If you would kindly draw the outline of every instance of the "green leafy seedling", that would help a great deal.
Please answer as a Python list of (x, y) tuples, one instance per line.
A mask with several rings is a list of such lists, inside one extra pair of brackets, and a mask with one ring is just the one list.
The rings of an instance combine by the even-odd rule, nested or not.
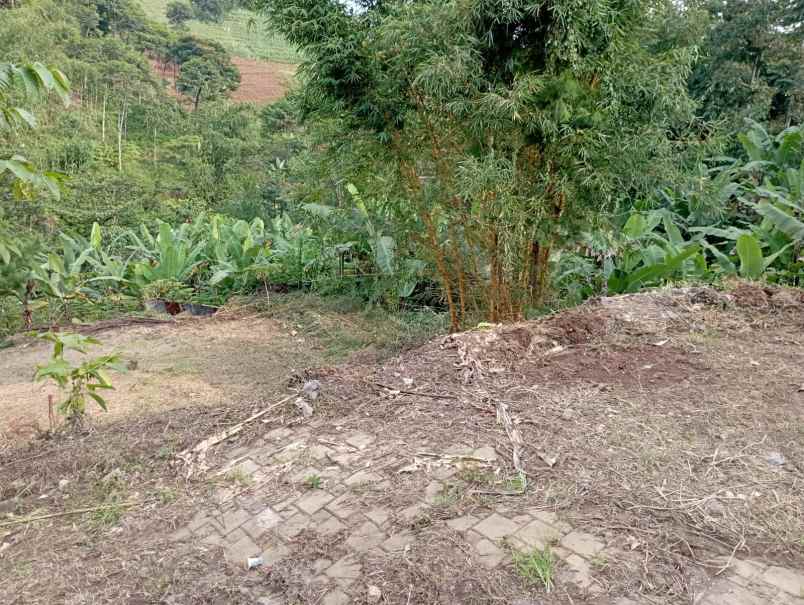
[(49, 380), (58, 386), (65, 397), (56, 408), (72, 425), (81, 424), (84, 418), (88, 399), (94, 400), (103, 411), (108, 411), (108, 403), (99, 392), (114, 389), (106, 371), (126, 372), (126, 368), (117, 353), (88, 359), (78, 366), (65, 359), (65, 351), (72, 351), (85, 355), (90, 347), (102, 344), (96, 339), (73, 333), (57, 333), (50, 331), (37, 336), (41, 339), (53, 343), (53, 350), (51, 358), (47, 364), (38, 365), (33, 380), (37, 382)]
[(321, 487), (322, 481), (320, 476), (314, 474), (307, 477), (304, 480), (310, 489), (320, 489)]

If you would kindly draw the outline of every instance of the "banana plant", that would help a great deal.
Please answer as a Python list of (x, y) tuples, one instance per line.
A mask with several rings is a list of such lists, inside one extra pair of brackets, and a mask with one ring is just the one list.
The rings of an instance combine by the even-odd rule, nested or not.
[[(623, 227), (623, 241), (619, 252), (612, 263), (607, 264), (605, 269), (608, 291), (612, 293), (634, 292), (644, 287), (661, 284), (673, 278), (702, 277), (706, 273), (707, 265), (699, 242), (685, 240), (681, 231), (670, 212), (666, 210), (657, 210), (645, 214), (633, 212)], [(661, 225), (665, 235), (655, 231)]]
[(168, 280), (187, 283), (195, 271), (206, 260), (203, 255), (207, 241), (189, 236), (190, 225), (184, 224), (174, 230), (168, 223), (160, 222), (158, 235), (154, 237), (145, 226), (141, 226), (142, 239), (132, 234), (135, 242), (133, 249), (146, 257), (134, 264), (134, 280), (141, 286), (160, 280)]
[(251, 223), (241, 220), (233, 221), (217, 215), (212, 218), (210, 239), (212, 266), (212, 275), (209, 281), (210, 286), (217, 286), (227, 281), (233, 289), (243, 289), (253, 284), (258, 275), (269, 270), (271, 266), (270, 252), (264, 222), (256, 217)]
[(101, 283), (115, 283), (122, 280), (116, 274), (100, 275), (93, 271), (91, 261), (100, 253), (100, 228), (95, 223), (91, 240), (78, 236), (72, 236), (62, 232), (59, 236), (60, 242), (60, 251), (52, 250), (43, 256), (33, 268), (31, 277), (37, 286), (37, 290), (51, 301), (55, 301), (62, 311), (66, 312), (71, 302), (78, 300), (92, 302), (101, 298), (102, 292), (98, 287)]
[(738, 166), (736, 172), (738, 190), (736, 197), (746, 213), (737, 222), (723, 227), (714, 226), (689, 229), (697, 234), (702, 244), (715, 259), (720, 271), (727, 274), (738, 274), (749, 279), (758, 279), (763, 276), (774, 281), (783, 281), (800, 284), (804, 271), (804, 259), (801, 254), (804, 237), (804, 139), (801, 127), (791, 127), (772, 138), (759, 124), (753, 124), (751, 129), (739, 137), (749, 161)]

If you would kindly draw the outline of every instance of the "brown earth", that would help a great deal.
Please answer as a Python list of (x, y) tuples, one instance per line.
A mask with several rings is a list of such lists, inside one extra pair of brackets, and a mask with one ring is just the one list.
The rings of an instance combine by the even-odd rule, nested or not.
[[(231, 94), (230, 98), (235, 102), (254, 103), (258, 105), (264, 105), (281, 99), (292, 85), (296, 70), (296, 66), (292, 64), (266, 61), (236, 57), (232, 57), (232, 61), (241, 73), (241, 83), (238, 89)], [(171, 95), (178, 97), (175, 88), (176, 71), (172, 65), (164, 66), (158, 61), (151, 59), (150, 64), (155, 74), (160, 78), (166, 81), (168, 90)]]
[[(355, 359), (334, 367), (282, 373), (270, 358), (292, 356), (292, 340), (274, 325), (249, 332), (256, 318), (174, 326), (175, 348), (208, 344), (206, 372), (218, 373), (224, 392), (265, 363), (267, 381), (244, 386), (241, 403), (164, 410), (100, 425), (94, 432), (16, 446), (0, 456), (0, 527), (0, 601), (11, 603), (340, 603), (613, 604), (800, 605), (804, 585), (804, 299), (801, 291), (740, 285), (728, 293), (697, 287), (600, 299), (545, 319), (442, 337), (381, 363)], [(237, 436), (200, 453), (176, 455), (289, 393), (311, 378), (321, 383), (313, 418), (302, 418), (289, 402), (248, 424)], [(514, 562), (523, 545), (553, 543), (552, 592)], [(103, 509), (27, 522), (24, 516), (64, 513), (101, 504)], [(264, 549), (265, 565), (246, 572), (244, 559)], [(264, 353), (252, 361), (253, 343), (262, 343)], [(248, 399), (249, 389), (260, 389), (262, 403)], [(152, 341), (154, 360), (168, 355)], [(516, 458), (527, 480), (517, 477)]]

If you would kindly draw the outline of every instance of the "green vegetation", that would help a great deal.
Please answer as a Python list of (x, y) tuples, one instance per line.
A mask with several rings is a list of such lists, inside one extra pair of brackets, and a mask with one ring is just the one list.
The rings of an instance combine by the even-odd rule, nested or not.
[[(249, 10), (241, 9), (228, 10), (220, 21), (204, 21), (196, 19), (185, 20), (185, 25), (190, 33), (200, 38), (217, 42), (233, 55), (246, 58), (298, 64), (301, 56), (285, 40), (282, 36), (272, 33), (262, 18)], [(157, 22), (168, 23), (167, 10), (170, 0), (138, 0), (149, 18)]]
[[(627, 3), (544, 1), (536, 12), (523, 0), (501, 6), (487, 1), (364, 4), (358, 11), (335, 0), (196, 1), (170, 4), (174, 27), (165, 26), (167, 2), (139, 4), (133, 0), (33, 0), (2, 12), (0, 97), (7, 127), (1, 131), (0, 302), (4, 334), (43, 322), (87, 321), (115, 310), (143, 309), (200, 312), (240, 295), (270, 297), (273, 291), (315, 292), (397, 312), (387, 322), (412, 320), (417, 334), (441, 327), (446, 312), (451, 329), (528, 317), (602, 293), (625, 293), (676, 281), (716, 282), (734, 276), (800, 286), (804, 268), (804, 133), (800, 124), (801, 76), (789, 53), (803, 41), (801, 25), (773, 3), (689, 4), (658, 0)], [(262, 110), (225, 99), (240, 81), (224, 41), (194, 36), (196, 25), (224, 29), (238, 14), (268, 24), (305, 54), (299, 90)], [(743, 87), (748, 64), (754, 66), (755, 95), (726, 97), (728, 87)], [(769, 23), (746, 55), (739, 44), (759, 21)], [(155, 76), (149, 62), (170, 77), (174, 94)], [(37, 90), (77, 101), (68, 108)], [(42, 24), (32, 17), (44, 9), (51, 18)]]
[(320, 476), (314, 474), (306, 477), (304, 481), (309, 489), (320, 489), (322, 484), (322, 480)]
[(554, 577), (556, 560), (549, 546), (547, 546), (543, 549), (535, 548), (529, 552), (513, 551), (513, 562), (518, 574), (529, 583), (540, 585), (549, 593), (554, 587)]
[(120, 356), (116, 354), (106, 355), (89, 359), (76, 366), (65, 358), (65, 352), (72, 351), (82, 354), (87, 354), (89, 346), (101, 344), (98, 340), (77, 334), (49, 332), (38, 337), (53, 343), (53, 353), (48, 363), (37, 366), (34, 381), (51, 380), (64, 394), (65, 398), (58, 405), (57, 409), (71, 425), (80, 425), (84, 417), (88, 399), (92, 399), (105, 412), (108, 408), (106, 400), (101, 396), (100, 391), (114, 388), (107, 374), (108, 370), (125, 371), (125, 367), (121, 363)]

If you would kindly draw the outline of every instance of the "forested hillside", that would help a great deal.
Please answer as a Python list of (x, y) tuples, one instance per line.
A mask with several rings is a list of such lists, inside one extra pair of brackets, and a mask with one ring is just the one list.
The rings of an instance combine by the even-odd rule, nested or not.
[(804, 588), (804, 208), (804, 0), (0, 0), (0, 604), (435, 605), (801, 605)]
[[(111, 276), (90, 267), (77, 242), (74, 291), (67, 299), (92, 305), (104, 291), (139, 301), (149, 280), (134, 272), (138, 262), (157, 263), (157, 235), (150, 250), (142, 233), (172, 232), (189, 250), (206, 249), (160, 277), (189, 295), (219, 300), (260, 286), (346, 292), (385, 306), (426, 306), (449, 311), (453, 330), (483, 320), (518, 319), (605, 292), (628, 292), (677, 280), (718, 281), (733, 274), (798, 285), (801, 277), (802, 92), (800, 4), (793, 2), (634, 2), (620, 9), (592, 2), (583, 10), (558, 2), (529, 13), (528, 4), (374, 3), (350, 7), (331, 0), (146, 2), (147, 13), (135, 0), (27, 0), (4, 4), (0, 41), (9, 70), (4, 101), (30, 118), (3, 130), (4, 161), (25, 157), (6, 164), (3, 212), (5, 250), (39, 249), (12, 272), (32, 276), (4, 289), (25, 307), (35, 298), (48, 308), (47, 252), (66, 238), (96, 236), (91, 248), (115, 262)], [(298, 87), (288, 99), (261, 109), (227, 100), (241, 80), (228, 49), (238, 50), (233, 22), (251, 21), (248, 38), (272, 27), (265, 40), (304, 57)], [(41, 95), (13, 70), (38, 62), (58, 69), (70, 80), (69, 105)], [(214, 251), (218, 222), (229, 224), (255, 248), (239, 259)], [(105, 288), (81, 289), (97, 277)]]

